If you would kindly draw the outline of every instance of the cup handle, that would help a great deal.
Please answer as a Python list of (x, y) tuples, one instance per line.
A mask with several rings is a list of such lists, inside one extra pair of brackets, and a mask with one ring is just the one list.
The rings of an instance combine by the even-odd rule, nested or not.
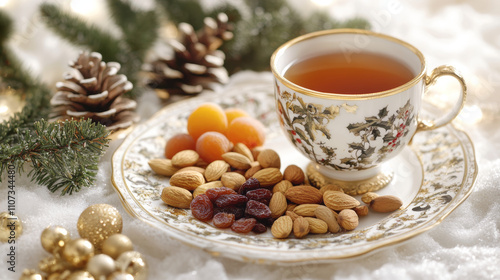
[(444, 65), (436, 68), (430, 74), (425, 77), (425, 87), (433, 85), (439, 77), (447, 75), (456, 78), (459, 82), (461, 86), (461, 93), (459, 98), (457, 102), (453, 108), (449, 113), (442, 117), (435, 120), (427, 120), (417, 119), (417, 128), (415, 133), (418, 133), (420, 131), (432, 130), (443, 126), (451, 122), (459, 114), (465, 103), (467, 92), (467, 87), (464, 79), (453, 66)]

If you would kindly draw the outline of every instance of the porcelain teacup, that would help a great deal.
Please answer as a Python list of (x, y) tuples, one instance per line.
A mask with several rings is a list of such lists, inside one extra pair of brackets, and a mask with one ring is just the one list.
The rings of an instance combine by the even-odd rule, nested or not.
[[(310, 182), (319, 187), (326, 184), (338, 184), (349, 194), (359, 194), (380, 189), (391, 181), (393, 173), (380, 171), (384, 163), (398, 155), (411, 141), (417, 131), (436, 129), (449, 123), (456, 117), (464, 105), (466, 96), (466, 84), (461, 75), (451, 66), (440, 66), (427, 73), (425, 59), (422, 53), (416, 48), (408, 43), (390, 36), (365, 30), (349, 29), (335, 29), (316, 32), (297, 37), (279, 47), (271, 57), (271, 67), (275, 80), (275, 94), (276, 108), (282, 129), (297, 149), (312, 160), (307, 169)], [(370, 52), (393, 58), (407, 66), (413, 75), (412, 79), (404, 84), (384, 91), (359, 94), (340, 94), (333, 92), (322, 92), (303, 87), (291, 81), (284, 76), (287, 69), (299, 60), (329, 53), (343, 53), (346, 59), (360, 52)], [(445, 75), (452, 76), (458, 80), (461, 86), (460, 95), (452, 110), (433, 120), (422, 120), (419, 116), (424, 91), (440, 77)]]

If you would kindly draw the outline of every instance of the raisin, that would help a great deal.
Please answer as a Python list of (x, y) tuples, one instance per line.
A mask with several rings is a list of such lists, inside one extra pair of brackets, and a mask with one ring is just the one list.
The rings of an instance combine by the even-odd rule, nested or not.
[(270, 190), (261, 188), (262, 189), (251, 190), (246, 193), (246, 195), (249, 199), (250, 200), (254, 200), (260, 202), (264, 204), (269, 205), (269, 203), (273, 194)]
[(208, 189), (205, 193), (214, 204), (216, 200), (216, 199), (222, 195), (232, 194), (236, 194), (237, 193), (233, 190), (229, 188), (225, 187), (219, 187), (221, 188), (216, 188)]
[(246, 206), (245, 213), (250, 216), (254, 217), (258, 219), (265, 219), (270, 217), (271, 216), (271, 212), (268, 206), (260, 202), (253, 200), (249, 200)]
[(220, 228), (228, 228), (234, 223), (235, 219), (235, 215), (221, 212), (213, 216), (213, 223), (215, 227)]
[(259, 222), (257, 222), (252, 230), (252, 232), (259, 234), (263, 233), (267, 231), (267, 227), (263, 224)]
[(215, 204), (220, 208), (224, 208), (230, 206), (240, 206), (245, 205), (245, 204), (248, 200), (247, 196), (236, 194), (229, 194), (225, 195), (221, 195), (216, 199)]
[(232, 224), (231, 228), (234, 232), (241, 233), (246, 233), (250, 232), (253, 229), (257, 222), (256, 219), (252, 218), (242, 218), (237, 220)]
[(223, 213), (233, 214), (235, 215), (235, 219), (239, 219), (243, 217), (245, 213), (244, 208), (233, 206), (227, 206), (229, 207), (221, 208), (215, 208), (214, 210), (214, 214)]
[(275, 219), (271, 217), (267, 217), (269, 218), (259, 219), (259, 222), (265, 225), (266, 226), (271, 227), (273, 224), (275, 220)]
[(256, 178), (251, 177), (244, 182), (240, 188), (239, 191), (240, 194), (246, 194), (247, 191), (253, 190), (261, 188), (260, 183)]
[(197, 219), (205, 222), (210, 220), (213, 216), (214, 212), (214, 208), (212, 203), (206, 194), (202, 194), (197, 196), (191, 201), (190, 208), (193, 216)]

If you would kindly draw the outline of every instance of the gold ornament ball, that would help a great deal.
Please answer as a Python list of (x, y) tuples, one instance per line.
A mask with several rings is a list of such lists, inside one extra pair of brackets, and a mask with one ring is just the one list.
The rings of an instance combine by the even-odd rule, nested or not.
[(133, 245), (131, 240), (126, 235), (120, 234), (113, 234), (104, 241), (102, 247), (102, 252), (107, 255), (114, 259), (118, 258), (122, 253), (133, 250)]
[(73, 272), (64, 280), (95, 280), (95, 279), (88, 271), (84, 271), (80, 270), (78, 271)]
[(104, 241), (110, 236), (116, 233), (121, 233), (123, 224), (122, 222), (122, 218), (118, 210), (113, 206), (106, 204), (96, 204), (90, 206), (81, 213), (77, 223), (77, 228), (81, 237), (89, 240), (94, 245), (96, 249), (100, 250)]
[(116, 270), (115, 262), (110, 256), (103, 254), (98, 254), (93, 257), (88, 261), (87, 266), (87, 271), (91, 273), (96, 279), (101, 279), (101, 276), (106, 276), (110, 274)]
[(116, 266), (119, 271), (125, 272), (131, 274), (135, 280), (146, 280), (148, 276), (148, 266), (145, 260), (142, 255), (138, 252), (134, 251), (130, 251), (124, 253), (120, 255), (116, 261)]
[(133, 278), (135, 277), (130, 274), (124, 272), (118, 271), (115, 272), (109, 275), (106, 279), (107, 280), (136, 280)]
[(57, 272), (61, 272), (69, 268), (69, 264), (62, 260), (61, 258), (53, 256), (50, 256), (43, 259), (39, 262), (38, 267), (41, 271), (48, 274), (52, 274)]
[(63, 256), (66, 261), (73, 266), (77, 268), (81, 268), (86, 265), (90, 258), (94, 256), (94, 246), (88, 240), (81, 238), (69, 241), (63, 250)]
[(31, 270), (25, 269), (22, 274), (19, 280), (43, 280), (43, 279), (42, 275), (33, 270)]
[(68, 231), (64, 228), (60, 226), (49, 226), (42, 231), (41, 238), (40, 237), (42, 246), (46, 251), (50, 253), (54, 253), (64, 247), (69, 240), (70, 242), (70, 235)]
[(0, 215), (0, 242), (7, 242), (11, 240), (15, 239), (20, 236), (23, 230), (23, 227), (21, 221), (17, 218), (19, 217), (11, 215), (7, 212), (1, 212)]

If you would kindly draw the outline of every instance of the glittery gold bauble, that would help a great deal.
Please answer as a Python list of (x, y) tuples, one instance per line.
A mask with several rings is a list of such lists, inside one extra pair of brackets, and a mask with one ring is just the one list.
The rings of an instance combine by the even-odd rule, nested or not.
[(54, 256), (50, 256), (43, 259), (39, 262), (38, 267), (41, 271), (48, 274), (52, 274), (56, 272), (61, 272), (69, 268), (69, 264), (60, 258)]
[(22, 274), (19, 280), (43, 280), (43, 279), (42, 275), (33, 270), (31, 270), (25, 269)]
[(131, 274), (135, 280), (146, 280), (148, 276), (148, 266), (145, 260), (139, 252), (134, 251), (130, 251), (124, 253), (120, 255), (116, 261), (117, 270)]
[(72, 273), (68, 276), (67, 280), (95, 280), (95, 279), (88, 271), (84, 271), (80, 270)]
[(116, 267), (115, 265), (115, 261), (109, 256), (104, 254), (98, 254), (93, 257), (88, 261), (87, 266), (87, 271), (91, 273), (96, 279), (101, 279), (101, 277), (104, 277), (110, 274), (115, 271)]
[(122, 253), (133, 250), (133, 246), (132, 242), (126, 235), (120, 234), (113, 234), (104, 241), (102, 247), (102, 253), (106, 254), (114, 259), (118, 258)]
[(135, 280), (133, 276), (130, 274), (124, 272), (118, 271), (109, 275), (106, 279), (107, 280)]
[(13, 240), (20, 236), (23, 230), (22, 223), (18, 218), (19, 217), (10, 215), (8, 212), (1, 212), (0, 215), (0, 242), (8, 242), (8, 240)]
[(87, 239), (79, 238), (81, 239), (70, 240), (66, 245), (63, 250), (63, 256), (66, 261), (73, 266), (77, 268), (81, 268), (85, 266), (90, 258), (94, 256), (94, 247)]
[(89, 240), (94, 245), (96, 249), (100, 250), (104, 241), (110, 236), (116, 233), (121, 233), (122, 229), (122, 218), (117, 209), (110, 205), (106, 204), (96, 204), (89, 207), (83, 211), (78, 220), (77, 227), (79, 233), (81, 237)]
[(42, 231), (41, 238), (41, 243), (43, 248), (49, 253), (53, 253), (63, 248), (70, 239), (70, 235), (68, 231), (64, 228), (60, 226), (49, 226)]

